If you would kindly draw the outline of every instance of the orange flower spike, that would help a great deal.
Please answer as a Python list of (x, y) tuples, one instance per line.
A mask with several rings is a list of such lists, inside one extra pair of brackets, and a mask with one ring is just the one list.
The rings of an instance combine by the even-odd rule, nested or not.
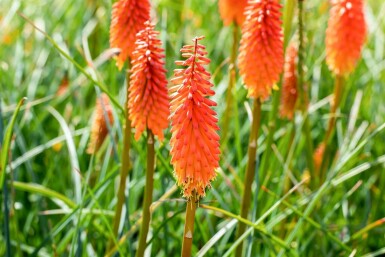
[(363, 0), (331, 0), (331, 6), (330, 15), (326, 32), (326, 61), (330, 70), (334, 72), (337, 75), (345, 75), (353, 71), (355, 65), (361, 54), (361, 50), (365, 40), (366, 34), (366, 28), (365, 19), (363, 11)]
[(110, 29), (110, 46), (113, 48), (118, 48), (122, 50), (116, 59), (118, 68), (121, 69), (128, 57), (132, 57), (132, 53), (135, 48), (135, 37), (138, 32), (144, 28), (144, 23), (150, 19), (150, 2), (147, 0), (120, 0), (113, 4), (112, 11), (112, 15)]
[(218, 4), (219, 6), (219, 11), (222, 19), (225, 25), (227, 26), (234, 22), (238, 25), (242, 25), (245, 19), (245, 17), (244, 12), (247, 5), (247, 0), (219, 0)]
[(165, 63), (162, 59), (165, 57), (163, 48), (161, 48), (162, 41), (157, 38), (159, 34), (149, 22), (146, 22), (144, 29), (137, 34), (136, 49), (133, 53), (132, 65), (129, 90), (129, 100), (128, 104), (129, 110), (129, 117), (132, 122), (132, 127), (136, 128), (135, 139), (138, 140), (146, 127), (152, 131), (155, 136), (156, 134), (161, 141), (164, 137), (163, 132), (168, 126), (168, 117), (170, 112), (169, 107), (169, 99), (167, 87), (166, 71), (164, 67)]
[(240, 45), (238, 60), (240, 73), (242, 75), (245, 85), (248, 90), (248, 97), (259, 98), (263, 100), (269, 97), (274, 84), (279, 80), (279, 76), (283, 69), (284, 58), (283, 51), (283, 37), (281, 25), (281, 17), (282, 15), (280, 10), (282, 7), (277, 0), (250, 0), (246, 9), (246, 19), (242, 27), (242, 37)]
[(204, 66), (209, 64), (210, 60), (204, 56), (207, 54), (204, 46), (197, 42), (205, 37), (193, 38), (194, 45), (189, 45), (185, 46), (181, 49), (182, 55), (187, 60), (181, 61), (176, 61), (175, 64), (187, 67), (186, 69), (177, 69), (174, 71), (173, 86), (170, 87), (169, 91), (171, 95), (171, 130), (172, 136), (170, 141), (172, 158), (171, 162), (174, 167), (174, 174), (177, 180), (177, 184), (183, 188), (183, 195), (189, 199), (194, 191), (202, 198), (205, 194), (205, 189), (210, 186), (210, 182), (215, 178), (216, 174), (215, 170), (219, 165), (219, 140), (216, 113), (209, 107), (216, 106), (215, 102), (205, 97), (212, 96), (216, 93), (210, 88), (214, 85), (209, 82), (211, 74), (205, 70)]
[(103, 143), (108, 133), (108, 128), (106, 118), (108, 118), (108, 121), (111, 127), (114, 121), (112, 107), (110, 101), (107, 95), (103, 93), (97, 101), (96, 104), (96, 108), (95, 108), (93, 121), (91, 129), (90, 140), (86, 152), (89, 154), (95, 154), (99, 149)]
[(284, 68), (283, 83), (281, 99), (280, 113), (281, 117), (284, 117), (288, 119), (293, 119), (296, 104), (298, 96), (297, 79), (297, 68), (298, 50), (294, 42), (292, 42), (287, 49), (286, 54)]

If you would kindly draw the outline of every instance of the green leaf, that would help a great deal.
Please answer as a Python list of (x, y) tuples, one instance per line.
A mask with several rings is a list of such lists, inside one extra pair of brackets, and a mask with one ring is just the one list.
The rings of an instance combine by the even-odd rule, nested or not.
[(94, 84), (102, 91), (106, 94), (107, 94), (111, 101), (115, 106), (121, 113), (124, 113), (124, 109), (121, 105), (116, 99), (107, 89), (104, 85), (97, 81), (93, 79), (91, 75), (77, 62), (68, 54), (67, 55), (66, 51), (59, 47), (59, 46), (52, 37), (51, 37), (45, 32), (35, 25), (31, 20), (21, 13), (18, 13), (18, 15), (31, 25), (38, 31), (46, 37), (47, 39), (58, 52), (65, 58), (70, 62)]
[(38, 184), (13, 181), (12, 184), (15, 189), (33, 193), (36, 193), (47, 197), (51, 199), (57, 199), (61, 201), (71, 208), (75, 208), (76, 204), (70, 199), (63, 195), (55, 191)]
[(9, 124), (6, 129), (5, 131), (5, 135), (4, 139), (3, 144), (0, 149), (0, 181), (1, 189), (4, 182), (6, 171), (6, 167), (8, 159), (8, 155), (12, 137), (12, 133), (13, 129), (16, 119), (21, 107), (26, 99), (27, 98), (22, 98), (18, 104)]

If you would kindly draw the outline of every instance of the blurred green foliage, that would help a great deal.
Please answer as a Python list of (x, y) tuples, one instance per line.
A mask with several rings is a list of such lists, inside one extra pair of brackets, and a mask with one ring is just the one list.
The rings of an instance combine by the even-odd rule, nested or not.
[[(12, 256), (31, 256), (38, 248), (38, 256), (103, 256), (108, 239), (111, 235), (112, 215), (116, 201), (115, 193), (120, 155), (113, 151), (113, 145), (121, 152), (121, 116), (117, 110), (112, 139), (109, 138), (100, 153), (92, 157), (85, 153), (89, 136), (89, 127), (96, 97), (101, 92), (77, 70), (73, 64), (61, 56), (44, 36), (17, 14), (22, 13), (54, 39), (56, 43), (100, 82), (123, 104), (125, 95), (125, 71), (118, 71), (112, 59), (103, 59), (99, 66), (93, 68), (87, 58), (89, 54), (94, 61), (109, 48), (110, 1), (46, 0), (1, 0), (0, 5), (0, 100), (3, 123), (7, 125), (21, 97), (29, 98), (16, 125), (7, 178), (9, 193), (6, 200), (11, 207), (9, 224)], [(358, 238), (350, 240), (355, 233), (385, 216), (384, 200), (385, 177), (384, 173), (385, 131), (368, 140), (364, 140), (385, 121), (385, 2), (371, 0), (366, 3), (365, 11), (369, 32), (366, 44), (356, 70), (348, 77), (335, 140), (335, 149), (345, 150), (339, 154), (344, 157), (357, 150), (356, 154), (346, 162), (343, 158), (336, 160), (336, 166), (341, 165), (336, 177), (349, 176), (341, 182), (335, 179), (323, 196), (310, 217), (360, 255), (375, 251), (385, 252), (385, 227), (380, 224)], [(166, 51), (166, 67), (171, 78), (175, 60), (182, 59), (178, 50), (195, 36), (204, 35), (209, 57), (212, 61), (208, 69), (213, 75), (220, 122), (225, 108), (225, 99), (228, 77), (228, 62), (232, 41), (232, 27), (223, 27), (218, 11), (217, 1), (169, 0), (153, 0), (152, 20), (158, 29)], [(306, 57), (306, 82), (310, 88), (311, 109), (310, 118), (315, 146), (323, 140), (330, 108), (325, 98), (332, 94), (334, 80), (325, 63), (325, 48), (324, 41), (329, 7), (325, 0), (305, 1)], [(250, 122), (247, 111), (250, 104), (240, 78), (237, 79), (236, 110), (230, 125), (231, 136), (226, 145), (222, 145), (221, 168), (216, 179), (203, 202), (237, 214), (240, 208), (241, 179), (245, 170), (247, 145)], [(288, 172), (286, 159), (293, 123), (279, 119), (273, 154), (266, 159), (270, 165), (267, 174), (259, 174), (264, 185), (279, 196), (283, 197), (283, 178), (289, 173), (294, 181), (300, 181), (306, 174), (304, 140), (298, 127), (294, 133), (296, 145)], [(178, 191), (152, 213), (151, 256), (177, 256), (181, 248), (185, 203)], [(146, 154), (144, 137), (133, 145), (131, 153), (132, 165), (127, 204), (130, 215), (123, 228), (124, 235), (140, 217), (143, 192)], [(292, 244), (299, 256), (349, 256), (320, 230), (313, 227), (305, 221), (301, 224)], [(229, 223), (229, 219), (203, 209), (198, 209), (193, 252), (197, 252), (222, 228)], [(157, 163), (155, 179), (154, 202), (174, 185), (169, 153), (169, 145), (167, 140), (157, 144)], [(267, 231), (285, 240), (301, 217), (282, 204), (263, 220)], [(256, 233), (246, 242), (254, 244), (251, 256), (276, 256), (281, 249), (264, 236)], [(303, 212), (318, 191), (310, 191), (306, 183), (285, 200)], [(82, 213), (47, 194), (43, 194), (36, 189), (13, 185), (10, 181), (20, 181), (32, 186), (40, 185), (61, 194), (83, 208)], [(234, 243), (233, 229), (229, 229), (208, 251), (207, 256), (222, 256)], [(260, 156), (263, 155), (271, 100), (263, 104)], [(263, 214), (277, 202), (276, 198), (260, 191), (257, 212)], [(135, 250), (138, 234), (133, 232), (120, 248), (127, 256)], [(53, 115), (52, 108), (61, 115), (72, 134), (70, 139), (63, 136), (63, 127)], [(66, 75), (69, 81), (69, 89), (59, 97), (57, 91)], [(0, 256), (5, 256), (5, 233), (0, 233)], [(76, 188), (86, 195), (78, 202), (75, 197)], [(76, 153), (67, 148), (71, 139), (76, 147)], [(81, 183), (74, 181), (74, 173), (80, 174)], [(2, 202), (1, 223), (4, 227), (4, 206)], [(353, 107), (358, 107), (357, 117), (351, 115)], [(72, 166), (74, 157), (79, 167)], [(295, 37), (295, 23), (291, 34)]]

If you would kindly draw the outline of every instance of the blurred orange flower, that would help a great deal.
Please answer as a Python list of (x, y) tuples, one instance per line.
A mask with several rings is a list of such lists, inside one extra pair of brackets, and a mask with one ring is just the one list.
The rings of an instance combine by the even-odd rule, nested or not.
[(112, 108), (110, 101), (107, 95), (103, 93), (97, 101), (96, 106), (94, 113), (93, 123), (92, 124), (90, 137), (90, 141), (88, 145), (87, 152), (89, 154), (95, 154), (99, 149), (103, 143), (108, 133), (108, 128), (106, 119), (108, 118), (108, 121), (111, 127), (114, 120)]
[(277, 0), (250, 0), (246, 9), (246, 19), (242, 27), (242, 36), (238, 58), (240, 74), (242, 75), (245, 85), (248, 90), (248, 96), (254, 98), (259, 98), (264, 101), (268, 98), (275, 83), (279, 80), (279, 76), (283, 69), (284, 58), (283, 51), (283, 37), (281, 25), (281, 6)]
[(219, 10), (221, 17), (223, 21), (226, 26), (232, 24), (230, 23), (234, 22), (238, 25), (242, 25), (245, 19), (245, 15), (244, 14), (245, 8), (247, 5), (247, 0), (219, 0), (218, 4), (219, 6)]
[(116, 58), (118, 68), (121, 69), (128, 57), (132, 57), (132, 53), (135, 48), (135, 37), (138, 32), (144, 28), (144, 23), (150, 19), (150, 2), (147, 0), (120, 0), (113, 4), (112, 11), (112, 15), (110, 29), (110, 46), (113, 48), (120, 48), (121, 50), (120, 54)]
[(324, 155), (325, 149), (325, 143), (321, 143), (316, 149), (313, 155), (313, 158), (316, 171), (317, 169), (318, 171), (321, 167)]
[(361, 50), (365, 40), (366, 34), (366, 27), (363, 9), (363, 0), (332, 0), (329, 20), (326, 32), (326, 61), (330, 69), (337, 75), (345, 75), (352, 72), (358, 59), (360, 58)]
[(202, 198), (205, 194), (206, 187), (210, 187), (210, 182), (215, 178), (216, 174), (215, 170), (219, 165), (219, 140), (216, 113), (209, 107), (216, 106), (215, 102), (205, 97), (212, 96), (216, 93), (210, 88), (214, 85), (209, 82), (211, 74), (205, 70), (204, 65), (209, 65), (210, 61), (206, 56), (205, 46), (198, 43), (203, 37), (193, 38), (194, 45), (186, 45), (181, 49), (182, 55), (187, 60), (181, 61), (176, 61), (176, 65), (186, 66), (186, 69), (175, 69), (172, 81), (174, 85), (170, 87), (169, 91), (171, 95), (171, 110), (172, 136), (170, 141), (172, 158), (171, 162), (174, 167), (174, 174), (177, 180), (177, 184), (183, 188), (183, 195), (189, 199), (194, 191)]
[(169, 105), (169, 99), (167, 87), (166, 71), (164, 67), (164, 61), (162, 60), (165, 56), (161, 47), (162, 42), (157, 37), (159, 34), (149, 22), (145, 22), (146, 27), (137, 34), (136, 49), (133, 53), (131, 76), (129, 90), (129, 100), (128, 104), (129, 110), (129, 117), (132, 122), (132, 126), (136, 129), (135, 138), (137, 141), (147, 126), (161, 141), (164, 137), (163, 130), (168, 127)]
[(288, 119), (293, 119), (296, 104), (298, 96), (297, 79), (297, 68), (298, 50), (296, 45), (294, 41), (293, 41), (286, 50), (286, 54), (284, 68), (283, 84), (282, 91), (281, 100), (280, 113), (281, 117), (284, 117)]
[(68, 72), (66, 72), (63, 77), (60, 84), (58, 89), (56, 93), (57, 96), (61, 96), (65, 94), (68, 91), (69, 87), (69, 83)]

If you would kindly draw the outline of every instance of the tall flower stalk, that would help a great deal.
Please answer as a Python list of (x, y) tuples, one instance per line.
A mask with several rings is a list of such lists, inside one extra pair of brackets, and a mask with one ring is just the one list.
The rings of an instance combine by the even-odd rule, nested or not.
[(174, 168), (174, 174), (178, 185), (182, 188), (183, 196), (187, 198), (185, 228), (183, 237), (182, 256), (185, 257), (191, 256), (194, 227), (195, 212), (199, 199), (205, 196), (206, 188), (211, 187), (210, 183), (216, 176), (215, 170), (219, 165), (219, 137), (217, 133), (219, 129), (217, 123), (216, 112), (210, 108), (217, 104), (206, 97), (212, 96), (216, 93), (210, 88), (214, 86), (210, 81), (211, 74), (203, 67), (209, 64), (210, 60), (206, 57), (207, 53), (204, 46), (198, 42), (205, 37), (197, 37), (193, 39), (193, 45), (186, 45), (181, 49), (182, 55), (186, 60), (174, 62), (178, 65), (186, 67), (185, 69), (176, 69), (172, 80), (173, 86), (170, 87), (169, 92), (171, 96), (171, 113), (170, 118), (172, 127), (171, 131), (172, 135), (170, 142), (171, 148), (171, 162)]
[[(120, 0), (115, 2), (112, 8), (112, 13), (110, 31), (110, 47), (119, 48), (120, 52), (116, 59), (118, 68), (121, 69), (126, 61), (128, 61), (128, 70), (130, 70), (130, 58), (135, 47), (135, 36), (140, 30), (144, 28), (144, 22), (150, 19), (150, 4), (148, 0)], [(129, 117), (129, 112), (128, 107), (129, 99), (128, 88), (130, 84), (130, 75), (127, 71), (126, 78), (126, 82), (127, 92), (125, 104), (125, 118), (123, 128), (123, 148), (121, 160), (120, 181), (117, 196), (118, 200), (117, 201), (113, 223), (113, 231), (116, 237), (118, 235), (122, 211), (125, 200), (126, 181), (129, 172), (130, 160), (129, 155), (131, 135), (131, 123)], [(113, 241), (110, 239), (108, 250), (112, 247)]]
[(131, 77), (129, 91), (129, 100), (128, 105), (129, 113), (129, 117), (136, 131), (134, 139), (138, 140), (145, 129), (147, 129), (147, 163), (146, 182), (143, 202), (142, 219), (142, 223), (139, 236), (139, 242), (136, 256), (143, 256), (146, 248), (146, 241), (151, 218), (150, 211), (150, 206), (152, 202), (153, 186), (155, 163), (154, 140), (154, 134), (161, 140), (164, 138), (163, 131), (168, 127), (169, 105), (169, 99), (167, 89), (166, 71), (164, 67), (165, 63), (162, 59), (165, 57), (163, 48), (161, 48), (161, 41), (157, 38), (159, 34), (149, 22), (145, 22), (145, 28), (137, 34), (136, 48), (133, 54)]
[[(246, 11), (246, 19), (242, 27), (242, 37), (240, 45), (240, 52), (238, 58), (240, 73), (242, 76), (250, 98), (254, 98), (252, 123), (249, 140), (248, 153), (248, 159), (245, 177), (240, 217), (247, 219), (250, 207), (251, 199), (251, 187), (254, 180), (256, 168), (256, 155), (258, 147), (257, 140), (261, 117), (261, 105), (270, 95), (273, 87), (278, 80), (283, 68), (284, 57), (283, 56), (283, 38), (281, 24), (281, 6), (277, 0), (264, 0), (260, 1), (249, 1)], [(244, 223), (238, 225), (236, 238), (242, 237), (246, 227)], [(241, 244), (237, 247), (235, 256), (239, 257), (242, 256), (243, 244)]]
[(315, 169), (313, 155), (313, 143), (311, 135), (311, 128), (308, 115), (308, 105), (309, 103), (307, 89), (304, 82), (304, 59), (305, 55), (304, 40), (304, 9), (304, 0), (298, 0), (298, 32), (299, 38), (298, 53), (298, 65), (297, 69), (298, 77), (299, 103), (299, 108), (302, 113), (303, 117), (303, 131), (305, 135), (306, 153), (307, 165), (312, 179), (311, 180), (312, 185), (314, 185), (317, 179), (315, 175)]
[(336, 114), (342, 100), (344, 89), (344, 77), (353, 71), (358, 60), (360, 58), (361, 52), (367, 33), (363, 8), (363, 0), (332, 0), (331, 3), (330, 15), (328, 23), (328, 27), (326, 33), (326, 61), (329, 68), (335, 75), (334, 98), (331, 107), (330, 116), (323, 144), (325, 148), (323, 155), (320, 176), (322, 181), (324, 179), (327, 167), (330, 161), (331, 144), (331, 138), (333, 137), (336, 120)]
[[(289, 141), (287, 147), (286, 158), (289, 168), (291, 164), (290, 150), (294, 141), (295, 133), (295, 123), (294, 118), (298, 100), (298, 83), (297, 74), (298, 52), (297, 42), (293, 40), (286, 49), (285, 54), (285, 60), (283, 77), (282, 84), (282, 89), (280, 109), (280, 117), (288, 119), (292, 124)], [(288, 172), (284, 172), (283, 187), (283, 192), (287, 192), (289, 190), (290, 180), (289, 182)]]

